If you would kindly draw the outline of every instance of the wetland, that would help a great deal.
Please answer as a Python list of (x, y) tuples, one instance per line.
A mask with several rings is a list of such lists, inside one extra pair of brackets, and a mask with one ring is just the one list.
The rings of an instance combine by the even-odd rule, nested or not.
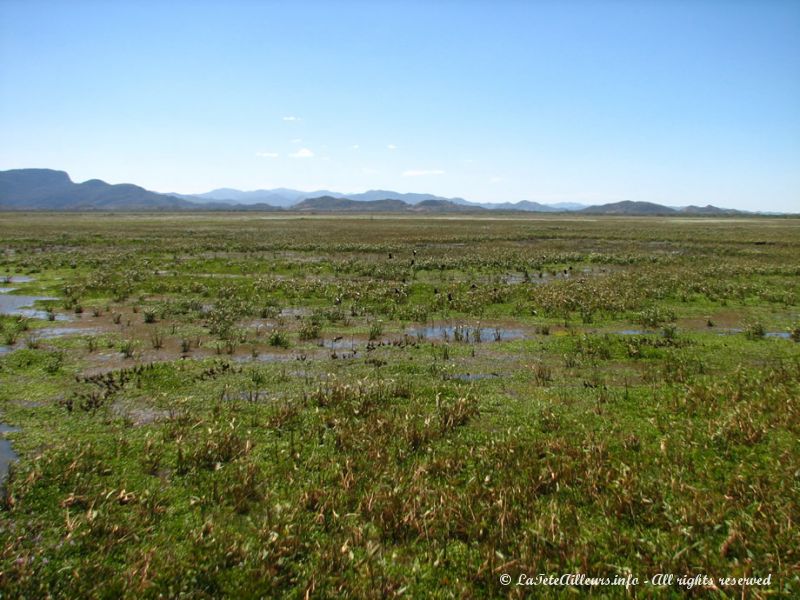
[[(724, 578), (771, 577), (768, 585), (745, 593), (789, 597), (800, 591), (800, 220), (794, 218), (536, 217), (309, 215), (4, 213), (0, 221), (0, 440), (0, 588), (7, 597), (333, 597), (347, 590), (351, 597), (515, 597), (523, 592), (498, 585), (499, 573), (580, 573), (610, 577), (705, 573)], [(682, 591), (666, 586), (647, 593), (670, 598)], [(733, 583), (719, 597), (745, 594)]]

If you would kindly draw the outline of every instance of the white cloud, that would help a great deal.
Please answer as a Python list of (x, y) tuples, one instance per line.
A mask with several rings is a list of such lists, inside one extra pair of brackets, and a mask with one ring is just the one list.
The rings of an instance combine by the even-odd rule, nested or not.
[(503, 181), (503, 178), (501, 177), (496, 177), (496, 176), (490, 178), (490, 183), (498, 183)]
[(360, 147), (360, 145), (359, 144), (355, 144), (350, 147), (354, 150), (358, 150)]
[(300, 138), (295, 138), (289, 141), (293, 144), (298, 144), (302, 143), (303, 140)]
[(270, 152), (256, 152), (256, 156), (260, 158), (278, 158), (279, 154), (278, 153)]
[(381, 172), (377, 169), (364, 167), (360, 171), (364, 174), (377, 174)]
[(301, 148), (296, 152), (289, 154), (289, 157), (294, 158), (310, 158), (314, 156), (314, 153), (310, 149), (306, 148)]
[(445, 171), (437, 169), (431, 170), (408, 170), (403, 172), (402, 175), (405, 177), (432, 176), (443, 175)]
[(392, 151), (393, 151), (397, 149), (397, 146), (394, 144), (388, 144), (386, 148)]
[(288, 122), (300, 121), (301, 119), (300, 117), (292, 116), (284, 116), (282, 119), (283, 121)]

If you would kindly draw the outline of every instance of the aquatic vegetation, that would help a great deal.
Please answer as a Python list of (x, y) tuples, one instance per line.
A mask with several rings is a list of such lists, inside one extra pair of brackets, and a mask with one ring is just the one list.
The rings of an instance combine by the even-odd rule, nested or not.
[(747, 337), (754, 340), (763, 338), (766, 334), (766, 329), (764, 325), (759, 321), (753, 321), (746, 324), (745, 327), (744, 332)]
[[(37, 273), (34, 281), (14, 283), (8, 314), (0, 314), (0, 408), (16, 455), (0, 495), (0, 590), (9, 597), (506, 597), (517, 590), (500, 585), (499, 574), (576, 572), (605, 576), (703, 572), (720, 576), (772, 575), (772, 585), (743, 592), (792, 598), (800, 589), (796, 475), (800, 470), (800, 351), (796, 312), (800, 289), (800, 232), (795, 219), (627, 219), (547, 216), (508, 219), (340, 216), (287, 219), (209, 213), (174, 217), (131, 213), (123, 221), (73, 215), (10, 215), (0, 222), (0, 273)], [(68, 315), (71, 334), (48, 336), (45, 329)], [(662, 590), (666, 598), (683, 593), (676, 586)], [(742, 595), (731, 586), (718, 594)]]

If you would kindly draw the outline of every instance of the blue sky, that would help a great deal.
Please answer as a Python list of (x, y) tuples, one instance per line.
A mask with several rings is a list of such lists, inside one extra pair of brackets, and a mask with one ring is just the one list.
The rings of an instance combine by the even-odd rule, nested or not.
[(559, 2), (486, 1), (442, 2), (135, 2), (0, 0), (0, 168), (45, 167), (67, 170), (76, 182), (95, 177), (114, 183), (133, 182), (158, 191), (200, 192), (222, 186), (246, 189), (285, 187), (355, 192), (375, 188), (436, 193), (481, 201), (604, 202), (632, 199), (678, 205), (710, 203), (733, 208), (800, 211), (800, 2), (673, 1)]

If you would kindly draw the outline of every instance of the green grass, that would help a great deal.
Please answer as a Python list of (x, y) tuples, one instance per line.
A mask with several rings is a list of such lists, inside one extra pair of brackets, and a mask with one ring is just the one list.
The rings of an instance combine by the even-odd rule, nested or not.
[[(198, 215), (5, 215), (0, 224), (0, 273), (31, 274), (36, 280), (17, 286), (20, 293), (58, 296), (52, 307), (75, 320), (57, 325), (96, 328), (98, 333), (32, 340), (25, 337), (54, 323), (0, 316), (0, 342), (13, 339), (12, 351), (0, 356), (0, 420), (20, 429), (7, 435), (20, 457), (6, 481), (0, 511), (0, 597), (432, 597), (574, 596), (578, 592), (622, 598), (625, 589), (501, 586), (499, 575), (583, 573), (595, 577), (707, 574), (714, 577), (771, 576), (771, 586), (699, 591), (714, 597), (792, 597), (800, 592), (800, 346), (790, 339), (753, 334), (787, 332), (800, 324), (800, 221), (793, 219), (440, 218), (283, 217), (206, 214)], [(476, 326), (524, 333), (523, 339), (420, 339), (407, 329), (433, 325)], [(677, 597), (698, 591), (639, 584), (637, 597)]]

